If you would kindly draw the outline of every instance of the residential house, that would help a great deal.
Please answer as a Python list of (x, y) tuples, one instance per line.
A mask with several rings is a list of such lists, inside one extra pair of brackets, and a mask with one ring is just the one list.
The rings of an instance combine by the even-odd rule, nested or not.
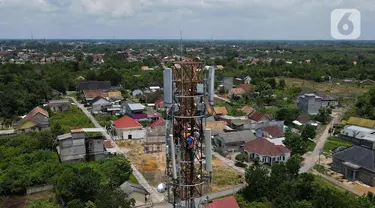
[(214, 133), (213, 144), (222, 151), (225, 152), (229, 152), (233, 151), (234, 152), (238, 152), (242, 150), (242, 146), (246, 143), (255, 139), (257, 139), (252, 131), (247, 130), (245, 131), (241, 131), (225, 132), (215, 133), (215, 131), (213, 131)]
[(268, 114), (257, 111), (253, 111), (249, 116), (248, 114), (248, 118), (253, 122), (258, 122), (256, 123), (270, 121), (272, 120), (272, 117)]
[(159, 113), (157, 111), (156, 113), (153, 107), (146, 107), (146, 112), (145, 112), (147, 116), (148, 119), (150, 120), (154, 120), (154, 121), (159, 119), (161, 117)]
[(83, 92), (83, 96), (86, 101), (91, 101), (96, 98), (99, 97), (104, 97), (107, 95), (103, 92), (104, 91), (99, 89), (97, 90), (84, 90)]
[(255, 113), (255, 109), (250, 106), (247, 105), (245, 106), (240, 109), (237, 110), (241, 111), (247, 115), (245, 116), (248, 116), (252, 114), (254, 111)]
[(238, 99), (243, 97), (246, 93), (246, 91), (244, 89), (240, 88), (235, 88), (231, 89), (231, 90), (228, 95), (231, 99)]
[(52, 89), (52, 94), (54, 98), (59, 98), (63, 96), (63, 93), (58, 91), (54, 89)]
[(300, 126), (312, 123), (312, 119), (311, 121), (310, 116), (306, 115), (301, 115), (303, 116), (299, 116), (296, 120), (297, 121), (301, 124)]
[(255, 90), (255, 85), (249, 84), (240, 84), (235, 87), (237, 88), (241, 88), (247, 93), (251, 92)]
[(146, 132), (142, 125), (136, 120), (128, 116), (125, 116), (117, 120), (113, 121), (112, 128), (112, 134), (116, 137), (113, 137), (117, 140), (128, 139), (142, 139), (146, 137)]
[(107, 94), (107, 99), (114, 102), (118, 102), (123, 100), (124, 98), (122, 97), (122, 93), (119, 91), (109, 91), (105, 94)]
[(121, 115), (122, 111), (122, 106), (117, 104), (110, 104), (112, 105), (105, 106), (102, 108), (102, 112), (105, 113), (107, 113), (113, 115), (117, 115), (117, 116)]
[(228, 113), (228, 112), (225, 106), (209, 106), (208, 105), (207, 110), (210, 115), (219, 115), (217, 116), (223, 115), (227, 115)]
[[(240, 208), (237, 202), (235, 197), (233, 196), (229, 196), (227, 197), (216, 199), (209, 203), (207, 208)], [(205, 205), (202, 205), (202, 208), (206, 208)]]
[(134, 207), (143, 206), (141, 205), (151, 204), (150, 193), (142, 186), (138, 184), (132, 183), (127, 181), (120, 185), (120, 190), (124, 192), (126, 195), (128, 199), (134, 199), (135, 203)]
[(357, 146), (355, 145), (347, 148), (341, 148), (333, 154), (332, 163), (332, 169), (335, 171), (344, 175), (344, 177), (351, 181), (355, 181), (357, 180), (362, 182), (370, 186), (375, 186), (375, 156), (373, 148), (368, 148), (361, 146)]
[(348, 121), (345, 123), (348, 125), (352, 125), (368, 128), (375, 129), (375, 120), (366, 119), (355, 117), (350, 117)]
[(360, 82), (360, 83), (364, 85), (375, 85), (375, 81), (373, 80), (367, 79)]
[[(85, 129), (78, 129), (74, 130), (71, 130), (71, 132), (66, 134), (60, 135), (57, 138), (58, 145), (57, 147), (57, 151), (59, 155), (61, 163), (68, 162), (73, 162), (91, 160), (97, 160), (102, 159), (106, 157), (106, 153), (104, 149), (104, 140), (103, 136), (85, 136)], [(95, 130), (97, 129), (92, 129)]]
[(89, 103), (91, 107), (91, 112), (94, 113), (98, 113), (102, 112), (103, 108), (107, 106), (110, 106), (111, 104), (111, 102), (105, 98), (99, 96), (95, 98), (89, 102)]
[(308, 93), (310, 94), (306, 94), (299, 96), (297, 105), (299, 109), (300, 109), (305, 113), (307, 113), (311, 115), (317, 115), (319, 112), (319, 110), (322, 106), (322, 97), (320, 97), (312, 93)]
[[(351, 142), (358, 145), (363, 145), (372, 147), (372, 139), (375, 135), (375, 129), (367, 128), (356, 126), (345, 126), (343, 130), (340, 133), (340, 138)], [(370, 144), (367, 143), (370, 142)]]
[(337, 106), (339, 105), (338, 101), (334, 96), (330, 95), (320, 92), (318, 92), (317, 95), (323, 99), (321, 99), (322, 105), (322, 107)]
[(243, 148), (245, 153), (247, 153), (250, 160), (258, 159), (260, 163), (274, 165), (272, 164), (286, 162), (289, 160), (291, 154), (291, 150), (282, 145), (277, 145), (271, 142), (264, 138), (257, 138), (257, 139), (250, 141), (245, 144)]
[(211, 131), (216, 131), (218, 132), (223, 130), (226, 129), (226, 122), (224, 121), (207, 121), (205, 127), (206, 128), (213, 130)]
[(104, 63), (104, 55), (106, 54), (95, 54), (91, 57), (93, 57), (93, 63), (100, 63), (98, 64), (103, 63)]
[(51, 100), (47, 105), (51, 110), (57, 112), (61, 112), (69, 110), (71, 107), (71, 102), (70, 104), (69, 100)]
[(45, 110), (39, 107), (37, 107), (28, 113), (28, 114), (15, 124), (15, 128), (16, 128), (18, 133), (23, 132), (38, 132), (43, 130), (47, 130), (50, 128), (49, 117), (49, 113)]
[(79, 83), (78, 89), (79, 91), (90, 90), (106, 90), (111, 88), (111, 82), (107, 81), (83, 81)]
[(274, 139), (279, 138), (280, 138), (284, 137), (284, 133), (282, 128), (279, 127), (281, 126), (275, 125), (271, 126), (264, 126), (257, 129), (258, 130), (256, 131), (261, 133), (261, 137), (266, 138)]
[(125, 107), (125, 111), (127, 115), (128, 115), (134, 119), (138, 119), (136, 120), (143, 119), (147, 119), (146, 108), (142, 104), (136, 103), (126, 103), (124, 107)]

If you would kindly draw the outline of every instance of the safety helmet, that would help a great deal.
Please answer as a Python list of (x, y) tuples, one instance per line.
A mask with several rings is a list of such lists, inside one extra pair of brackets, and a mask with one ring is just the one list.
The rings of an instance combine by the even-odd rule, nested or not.
[(190, 133), (186, 133), (186, 137), (188, 137), (192, 135)]

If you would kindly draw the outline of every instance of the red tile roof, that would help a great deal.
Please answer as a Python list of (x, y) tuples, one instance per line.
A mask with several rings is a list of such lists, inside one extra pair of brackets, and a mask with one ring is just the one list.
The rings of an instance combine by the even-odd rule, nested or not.
[(279, 127), (281, 126), (267, 126), (261, 127), (261, 128), (263, 132), (267, 132), (268, 134), (272, 136), (272, 138), (279, 138), (284, 136), (284, 134), (281, 128)]
[[(223, 198), (215, 200), (214, 200), (209, 204), (208, 208), (240, 208), (234, 196), (231, 196)], [(206, 207), (204, 206), (206, 205), (202, 205), (202, 208)]]
[(32, 110), (22, 119), (17, 123), (17, 126), (21, 126), (22, 125), (26, 122), (30, 120), (36, 123), (39, 123), (38, 119), (34, 118), (35, 115), (39, 113), (43, 115), (48, 118), (49, 118), (49, 113), (45, 110), (41, 108), (38, 106), (36, 107)]
[(284, 153), (289, 153), (292, 151), (282, 145), (276, 145), (266, 139), (262, 138), (259, 138), (252, 141), (245, 143), (244, 148), (245, 151), (248, 152), (256, 153), (260, 155), (273, 156), (277, 156)]
[(271, 120), (271, 116), (267, 114), (257, 111), (253, 112), (253, 113), (249, 115), (249, 119), (253, 120), (257, 122), (261, 120), (263, 120), (261, 119), (265, 117), (270, 120)]
[(135, 120), (132, 118), (128, 116), (125, 116), (117, 120), (113, 121), (113, 123), (116, 129), (117, 128), (140, 128), (143, 126), (136, 120)]
[(303, 124), (307, 123), (309, 120), (310, 122), (310, 120), (309, 116), (304, 115), (306, 116), (301, 116), (296, 119), (298, 121)]
[(236, 88), (241, 88), (245, 91), (248, 92), (255, 89), (255, 85), (249, 84), (240, 84), (236, 86), (238, 87)]
[(246, 93), (244, 89), (240, 88), (232, 88), (231, 93), (235, 95), (241, 95)]
[(166, 125), (165, 124), (165, 120), (163, 118), (159, 118), (159, 119), (150, 125), (150, 128), (154, 128), (158, 127)]

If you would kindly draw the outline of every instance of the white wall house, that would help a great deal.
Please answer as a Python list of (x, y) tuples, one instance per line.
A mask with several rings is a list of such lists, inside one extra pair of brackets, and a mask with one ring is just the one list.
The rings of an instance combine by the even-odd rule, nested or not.
[(268, 164), (272, 165), (276, 163), (280, 163), (288, 161), (291, 155), (291, 150), (282, 145), (277, 145), (263, 138), (259, 138), (245, 144), (244, 147), (244, 152), (247, 153), (250, 160), (254, 160), (254, 159), (258, 158), (260, 163), (264, 164)]
[(118, 140), (127, 139), (142, 139), (146, 137), (146, 129), (136, 120), (128, 116), (125, 116), (115, 121), (113, 121), (112, 130), (113, 128), (112, 134), (114, 134), (114, 139)]

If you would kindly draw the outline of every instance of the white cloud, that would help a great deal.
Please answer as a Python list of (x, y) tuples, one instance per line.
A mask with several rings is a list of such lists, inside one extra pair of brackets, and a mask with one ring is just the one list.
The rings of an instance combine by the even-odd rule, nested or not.
[[(0, 0), (0, 23), (3, 28), (0, 32), (0, 37), (24, 37), (20, 31), (34, 31), (42, 36), (61, 37), (107, 37), (110, 33), (120, 38), (170, 38), (179, 36), (179, 29), (183, 30), (186, 38), (208, 38), (212, 35), (218, 38), (276, 39), (329, 39), (330, 12), (336, 8), (357, 8), (362, 12), (364, 21), (368, 25), (375, 25), (375, 6), (372, 0)], [(374, 36), (375, 32), (373, 28), (367, 28), (369, 37)]]

